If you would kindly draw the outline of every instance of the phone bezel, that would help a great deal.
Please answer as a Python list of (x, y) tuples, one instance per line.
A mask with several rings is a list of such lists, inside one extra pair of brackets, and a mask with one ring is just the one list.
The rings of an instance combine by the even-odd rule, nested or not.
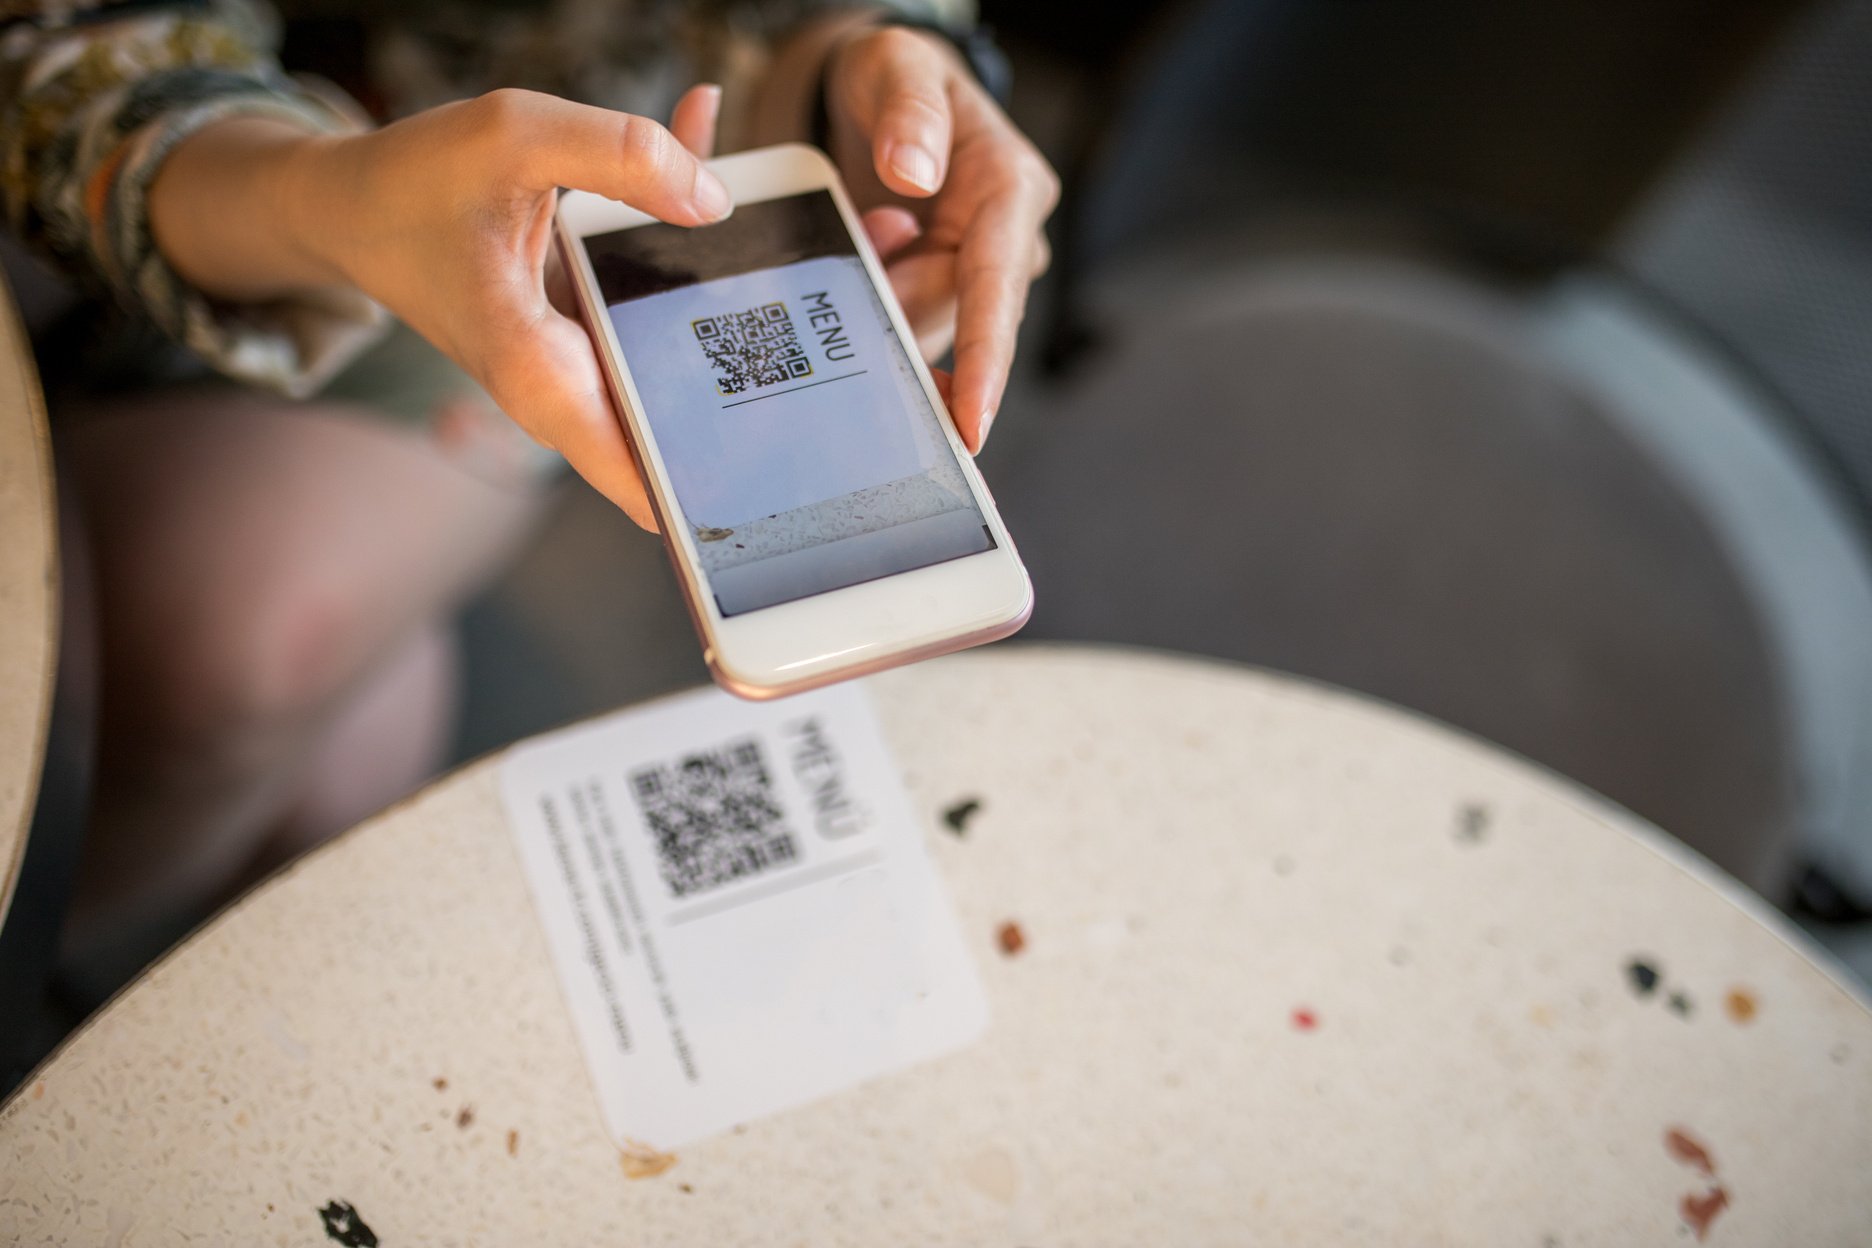
[(620, 202), (573, 190), (562, 195), (555, 221), (560, 248), (602, 363), (712, 673), (721, 685), (746, 698), (771, 698), (998, 638), (1018, 630), (1032, 612), (1032, 586), (989, 492), (939, 396), (884, 273), (833, 166), (815, 147), (788, 143), (709, 161), (739, 205), (822, 189), (830, 192), (849, 236), (910, 360), (972, 494), (997, 544), (996, 549), (729, 617), (722, 616), (709, 589), (689, 524), (672, 522), (682, 514), (625, 357), (606, 312), (582, 238), (650, 223), (655, 219)]

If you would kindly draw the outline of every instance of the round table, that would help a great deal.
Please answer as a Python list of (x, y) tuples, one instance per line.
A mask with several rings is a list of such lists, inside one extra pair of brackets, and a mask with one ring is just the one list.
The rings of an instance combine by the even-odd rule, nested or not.
[[(1862, 1243), (1872, 1221), (1872, 1013), (1766, 905), (1619, 809), (1476, 741), (1360, 698), (1251, 670), (1134, 652), (1010, 646), (879, 676), (869, 685), (985, 982), (994, 1020), (985, 1040), (956, 1054), (681, 1150), (667, 1169), (621, 1153), (607, 1140), (502, 814), (493, 757), (471, 765), (295, 864), (220, 915), (99, 1013), (0, 1112), (0, 1239), (16, 1244), (164, 1242), (454, 1244), (1411, 1244)], [(942, 814), (979, 802), (959, 833)]]
[(57, 559), (53, 474), (45, 409), (29, 342), (8, 289), (0, 280), (0, 752), (0, 923), (4, 923), (24, 858), (47, 739), (56, 664)]

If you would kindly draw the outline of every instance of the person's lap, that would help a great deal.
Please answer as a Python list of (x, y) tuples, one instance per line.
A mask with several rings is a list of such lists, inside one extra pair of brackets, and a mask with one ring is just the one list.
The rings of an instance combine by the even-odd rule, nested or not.
[[(215, 382), (176, 386), (69, 404), (56, 417), (59, 465), (78, 499), (93, 569), (102, 683), (97, 789), (74, 916), (73, 935), (212, 904), (259, 872), (409, 790), (440, 763), (453, 702), (453, 660), (445, 617), (503, 561), (537, 511), (544, 476), (478, 394), (438, 373), (426, 392), (408, 389), (381, 407), (356, 386), (301, 404)], [(421, 350), (393, 341), (376, 362), (421, 367)], [(401, 404), (402, 422), (384, 413)]]

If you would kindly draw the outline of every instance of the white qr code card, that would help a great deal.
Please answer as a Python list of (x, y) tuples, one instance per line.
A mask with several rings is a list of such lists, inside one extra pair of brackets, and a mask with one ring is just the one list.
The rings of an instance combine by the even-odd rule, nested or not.
[(500, 766), (501, 795), (610, 1136), (623, 1147), (667, 1150), (959, 1048), (979, 1037), (988, 1023), (985, 998), (863, 686), (846, 684), (772, 703), (747, 703), (712, 689), (682, 695), (530, 741), (510, 751)]

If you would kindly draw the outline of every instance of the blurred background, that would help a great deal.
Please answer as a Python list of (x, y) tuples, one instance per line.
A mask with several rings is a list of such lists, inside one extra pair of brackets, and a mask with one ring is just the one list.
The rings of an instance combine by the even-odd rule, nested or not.
[[(1150, 646), (1263, 665), (1387, 700), (1513, 750), (1636, 811), (1781, 905), (1872, 981), (1872, 0), (1348, 3), (1285, 0), (1182, 0), (1112, 5), (982, 0), (1015, 73), (1011, 111), (1064, 176), (1051, 271), (1033, 293), (1014, 381), (981, 466), (1034, 577), (1038, 610), (1022, 638)], [(461, 614), (465, 693), (451, 759), (461, 762), (557, 725), (708, 679), (661, 546), (588, 487), (566, 482), (520, 557)], [(185, 915), (63, 973), (42, 1049), (205, 915)], [(80, 824), (82, 767), (59, 772), (57, 723), (41, 818)]]
[[(982, 7), (1016, 69), (1012, 111), (1066, 178), (1052, 271), (1033, 297), (1014, 389), (981, 465), (1034, 576), (1039, 607), (1025, 638), (1145, 644), (1270, 666), (1382, 697), (1508, 747), (1635, 810), (1786, 906), (1870, 979), (1872, 975), (1872, 625), (1872, 1), (1758, 2), (1331, 4), (1278, 0), (1102, 6), (988, 0)], [(455, 753), (463, 760), (558, 723), (707, 679), (660, 547), (587, 489), (572, 487), (521, 561), (466, 612), (467, 698)]]

